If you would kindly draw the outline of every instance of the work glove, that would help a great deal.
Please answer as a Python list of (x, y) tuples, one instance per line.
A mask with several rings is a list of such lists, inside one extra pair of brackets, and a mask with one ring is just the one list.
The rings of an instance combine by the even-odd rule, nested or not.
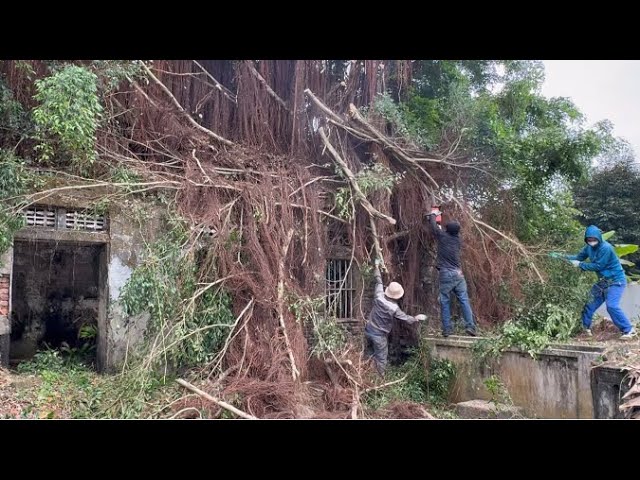
[(548, 254), (549, 257), (558, 259), (563, 258), (564, 258), (564, 255), (560, 253), (556, 252), (552, 252)]
[(420, 314), (415, 316), (415, 319), (419, 321), (425, 321), (427, 320), (427, 316), (423, 314)]
[(577, 268), (578, 268), (581, 262), (577, 260), (572, 260), (570, 261), (573, 266)]

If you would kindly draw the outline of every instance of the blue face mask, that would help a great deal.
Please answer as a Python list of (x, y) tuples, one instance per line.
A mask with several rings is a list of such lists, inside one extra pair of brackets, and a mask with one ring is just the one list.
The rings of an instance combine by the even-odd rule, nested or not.
[(597, 246), (599, 242), (597, 241), (591, 241), (587, 242), (591, 247), (595, 247)]

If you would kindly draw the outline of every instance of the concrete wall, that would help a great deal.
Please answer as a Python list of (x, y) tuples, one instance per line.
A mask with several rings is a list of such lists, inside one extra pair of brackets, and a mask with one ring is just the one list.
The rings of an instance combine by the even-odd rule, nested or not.
[[(149, 316), (144, 314), (132, 317), (126, 317), (119, 301), (122, 288), (129, 279), (135, 267), (142, 261), (146, 244), (151, 243), (156, 239), (161, 229), (161, 210), (150, 205), (144, 205), (139, 202), (129, 201), (110, 210), (110, 250), (107, 269), (109, 306), (106, 329), (108, 333), (107, 340), (105, 365), (108, 370), (113, 370), (121, 365), (127, 354), (127, 349), (131, 349), (140, 343), (146, 330)], [(138, 219), (131, 217), (134, 209), (145, 211), (145, 219)]]
[(476, 340), (467, 337), (427, 338), (435, 358), (451, 360), (457, 366), (457, 376), (450, 399), (453, 403), (476, 399), (491, 400), (491, 395), (482, 382), (492, 375), (497, 375), (506, 387), (515, 405), (521, 407), (527, 416), (539, 418), (593, 418), (594, 414), (590, 378), (591, 362), (601, 354), (602, 348), (574, 345), (557, 345), (544, 351), (534, 360), (526, 353), (513, 349), (504, 352), (500, 359), (481, 365), (474, 361), (471, 348)]
[[(633, 324), (640, 322), (640, 284), (628, 284), (621, 299), (621, 307)], [(603, 304), (596, 312), (596, 314), (605, 317), (610, 318), (610, 317), (606, 310), (606, 304)]]
[(599, 366), (591, 370), (591, 380), (594, 409), (594, 418), (599, 419), (609, 419), (624, 418), (624, 415), (620, 412), (619, 407), (621, 403), (621, 398), (629, 389), (628, 383), (625, 379), (626, 371), (619, 368), (607, 366)]

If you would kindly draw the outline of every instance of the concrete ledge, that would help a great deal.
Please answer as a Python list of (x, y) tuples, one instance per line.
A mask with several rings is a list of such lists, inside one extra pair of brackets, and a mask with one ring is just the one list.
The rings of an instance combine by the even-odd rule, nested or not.
[(482, 400), (470, 400), (456, 404), (456, 412), (460, 418), (467, 419), (508, 419), (522, 417), (522, 409), (518, 407)]
[(498, 359), (489, 358), (484, 362), (479, 362), (474, 358), (472, 348), (483, 337), (451, 336), (446, 338), (440, 337), (426, 337), (425, 340), (431, 348), (435, 358), (448, 360), (456, 364), (457, 372), (450, 399), (453, 404), (470, 400), (491, 400), (492, 396), (483, 382), (495, 374), (504, 385), (514, 405), (521, 407), (527, 417), (548, 418), (594, 418), (594, 413), (590, 374), (592, 363), (605, 351), (603, 346), (576, 344), (554, 344), (542, 351), (534, 359), (527, 352), (514, 348), (506, 349)]
[(40, 228), (24, 227), (15, 234), (14, 238), (18, 241), (35, 241), (42, 240), (55, 241), (60, 243), (67, 242), (102, 243), (109, 243), (110, 237), (108, 233), (100, 232), (92, 232), (73, 230), (52, 230)]

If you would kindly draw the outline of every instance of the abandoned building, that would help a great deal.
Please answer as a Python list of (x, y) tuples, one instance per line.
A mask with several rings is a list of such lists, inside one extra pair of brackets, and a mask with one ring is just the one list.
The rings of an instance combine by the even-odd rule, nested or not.
[[(92, 200), (77, 193), (73, 196), (59, 197), (29, 207), (23, 212), (25, 225), (15, 236), (13, 246), (2, 256), (0, 271), (0, 363), (5, 366), (29, 359), (41, 348), (80, 349), (87, 354), (98, 371), (111, 371), (121, 364), (128, 348), (134, 347), (144, 334), (148, 315), (126, 317), (118, 301), (121, 289), (144, 254), (145, 239), (153, 238), (160, 230), (160, 213), (149, 215), (144, 223), (134, 221), (127, 207), (110, 208), (108, 212), (98, 212), (92, 206)], [(350, 332), (357, 335), (361, 332), (372, 298), (371, 279), (362, 273), (352, 258), (352, 243), (343, 224), (331, 221), (327, 227), (327, 245), (324, 290), (324, 316), (333, 318)], [(401, 333), (391, 345), (391, 356), (408, 341)], [(312, 325), (307, 325), (305, 335), (313, 343)]]
[(110, 370), (122, 362), (126, 349), (141, 339), (146, 323), (146, 316), (125, 319), (118, 301), (121, 287), (125, 284), (143, 251), (142, 229), (155, 225), (153, 220), (142, 226), (133, 222), (127, 209), (112, 209), (108, 212), (98, 212), (91, 208), (91, 200), (79, 195), (74, 197), (61, 197), (28, 207), (23, 213), (25, 226), (15, 234), (13, 245), (0, 259), (0, 363), (5, 366), (31, 358), (40, 348), (77, 349), (87, 354), (99, 372)]

